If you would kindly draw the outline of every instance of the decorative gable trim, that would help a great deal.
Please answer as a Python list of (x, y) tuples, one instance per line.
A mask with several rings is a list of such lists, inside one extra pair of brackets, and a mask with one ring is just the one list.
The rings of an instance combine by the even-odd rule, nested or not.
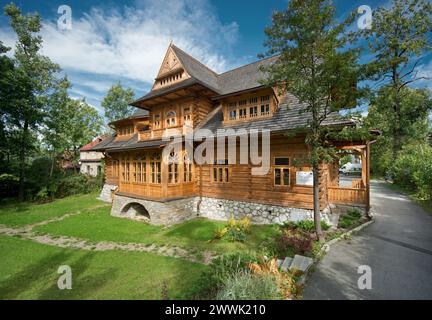
[(191, 78), (172, 48), (172, 44), (170, 44), (165, 55), (154, 83), (152, 89), (152, 91), (174, 84), (178, 83)]

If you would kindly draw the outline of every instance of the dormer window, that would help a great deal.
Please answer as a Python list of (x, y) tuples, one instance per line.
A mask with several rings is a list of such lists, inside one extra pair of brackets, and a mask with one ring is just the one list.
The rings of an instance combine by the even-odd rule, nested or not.
[(127, 127), (123, 127), (119, 128), (118, 133), (119, 136), (129, 135), (133, 134), (134, 128), (133, 126), (125, 126)]
[(168, 127), (172, 127), (176, 125), (176, 113), (173, 111), (169, 111), (167, 114), (166, 122), (167, 126)]
[(227, 110), (226, 117), (225, 121), (232, 121), (245, 119), (258, 118), (265, 116), (271, 115), (271, 104), (272, 104), (270, 95), (263, 96), (253, 96), (247, 99), (243, 99), (238, 101), (231, 101), (227, 103)]

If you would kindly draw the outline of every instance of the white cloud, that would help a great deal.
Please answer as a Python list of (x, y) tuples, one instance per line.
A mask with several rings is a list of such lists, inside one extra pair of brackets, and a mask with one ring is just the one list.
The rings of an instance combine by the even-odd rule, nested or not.
[[(167, 0), (157, 1), (143, 0), (137, 2), (135, 7), (124, 7), (111, 10), (105, 10), (94, 8), (80, 19), (73, 19), (72, 30), (61, 32), (57, 29), (56, 21), (45, 21), (41, 34), (44, 40), (43, 53), (59, 64), (67, 72), (83, 72), (152, 83), (170, 40), (216, 71), (221, 72), (232, 66), (225, 56), (220, 54), (234, 44), (238, 35), (238, 25), (234, 22), (225, 24), (220, 21), (208, 1), (180, 0)], [(6, 44), (13, 47), (14, 37), (9, 29), (0, 30), (0, 36)], [(100, 92), (106, 91), (108, 85), (87, 80), (83, 85)]]

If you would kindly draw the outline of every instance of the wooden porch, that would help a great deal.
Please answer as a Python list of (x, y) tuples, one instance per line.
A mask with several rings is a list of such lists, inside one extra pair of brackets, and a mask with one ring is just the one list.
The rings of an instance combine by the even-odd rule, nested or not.
[(360, 157), (361, 161), (361, 177), (351, 180), (351, 186), (340, 186), (340, 180), (339, 165), (333, 169), (337, 171), (329, 176), (331, 176), (329, 184), (327, 188), (328, 202), (334, 204), (357, 205), (362, 205), (366, 207), (366, 211), (369, 212), (370, 208), (370, 143), (365, 143), (367, 144), (359, 145), (341, 146), (339, 149), (348, 151)]

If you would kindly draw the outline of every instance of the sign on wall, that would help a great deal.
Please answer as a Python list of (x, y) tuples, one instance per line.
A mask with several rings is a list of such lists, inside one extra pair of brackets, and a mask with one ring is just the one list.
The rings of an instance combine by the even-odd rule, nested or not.
[(305, 185), (312, 186), (313, 184), (313, 172), (311, 171), (297, 171), (296, 174), (296, 184), (299, 185)]

